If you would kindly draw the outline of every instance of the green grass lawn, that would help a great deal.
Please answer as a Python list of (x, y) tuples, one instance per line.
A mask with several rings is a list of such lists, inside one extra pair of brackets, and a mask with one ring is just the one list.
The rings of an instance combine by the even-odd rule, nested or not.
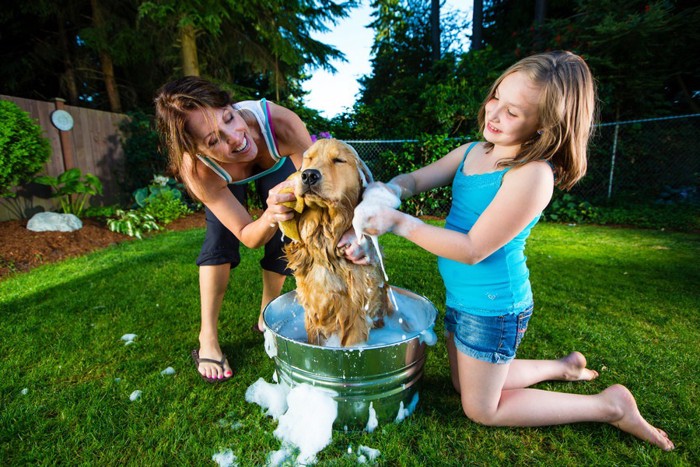
[[(212, 465), (213, 454), (231, 448), (240, 466), (264, 465), (267, 455), (281, 447), (273, 432), (278, 422), (264, 416), (259, 406), (245, 402), (245, 390), (260, 377), (270, 382), (275, 365), (264, 351), (262, 337), (249, 330), (258, 313), (260, 294), (259, 251), (243, 250), (243, 262), (233, 275), (220, 320), (221, 342), (237, 372), (233, 380), (221, 385), (208, 385), (200, 379), (188, 354), (197, 344), (199, 317), (197, 271), (194, 261), (203, 237), (203, 230), (159, 234), (146, 240), (124, 243), (96, 253), (9, 277), (0, 282), (0, 465)], [(520, 358), (557, 358), (577, 348), (602, 375), (589, 383), (543, 383), (537, 387), (591, 395), (617, 382), (630, 387), (642, 413), (653, 424), (667, 430), (677, 449), (668, 454), (606, 424), (583, 424), (538, 428), (487, 428), (471, 422), (462, 413), (459, 399), (451, 387), (443, 333), (444, 292), (434, 257), (391, 235), (381, 238), (391, 283), (427, 296), (441, 310), (437, 325), (438, 343), (429, 349), (418, 411), (402, 423), (383, 425), (373, 432), (335, 432), (332, 444), (318, 454), (318, 465), (355, 465), (358, 458), (347, 453), (362, 444), (381, 451), (377, 465), (700, 465), (700, 356), (700, 235), (582, 226), (539, 224), (534, 230), (527, 249), (536, 304), (535, 314), (519, 351)], [(133, 345), (125, 345), (120, 336), (129, 333), (138, 334)], [(133, 403), (128, 396), (137, 389), (143, 396)], [(177, 374), (162, 377), (161, 371), (170, 366)]]

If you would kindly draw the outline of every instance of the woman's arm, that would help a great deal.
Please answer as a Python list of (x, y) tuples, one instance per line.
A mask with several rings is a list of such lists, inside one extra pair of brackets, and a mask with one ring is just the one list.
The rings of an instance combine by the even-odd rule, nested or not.
[(504, 176), (503, 183), (496, 196), (479, 218), (471, 230), (466, 234), (426, 224), (416, 218), (392, 209), (386, 208), (377, 213), (368, 223), (368, 228), (373, 228), (379, 234), (389, 231), (402, 236), (433, 254), (469, 264), (476, 264), (510, 241), (530, 223), (548, 204), (552, 195), (554, 182), (551, 168), (544, 162), (533, 162), (521, 167), (510, 171)]
[[(205, 204), (221, 222), (228, 229), (246, 246), (250, 248), (257, 248), (267, 243), (277, 231), (277, 222), (293, 218), (293, 211), (280, 203), (295, 200), (293, 193), (278, 193), (283, 188), (293, 183), (286, 180), (270, 190), (266, 203), (267, 207), (258, 220), (254, 220), (246, 209), (235, 197), (229, 189), (225, 182), (212, 172), (199, 166), (199, 170), (195, 173), (192, 164), (199, 164), (187, 156), (183, 165), (183, 180), (190, 188), (195, 196)], [(192, 183), (192, 177), (199, 177), (199, 183)]]
[(268, 101), (270, 114), (279, 150), (281, 155), (291, 157), (297, 169), (301, 166), (303, 153), (311, 146), (312, 141), (306, 126), (298, 115), (292, 111), (275, 103)]

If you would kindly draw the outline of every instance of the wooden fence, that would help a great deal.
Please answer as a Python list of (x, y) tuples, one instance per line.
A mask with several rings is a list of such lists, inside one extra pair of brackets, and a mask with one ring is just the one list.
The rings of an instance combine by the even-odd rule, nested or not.
[[(90, 173), (98, 177), (102, 183), (104, 191), (103, 196), (95, 197), (91, 201), (91, 205), (114, 204), (120, 199), (121, 185), (124, 175), (124, 156), (121, 144), (120, 123), (128, 117), (126, 115), (66, 105), (62, 101), (48, 102), (0, 95), (0, 100), (7, 100), (15, 103), (37, 121), (44, 131), (44, 135), (51, 141), (52, 155), (41, 174), (56, 176), (71, 168), (77, 167), (84, 173)], [(42, 198), (40, 190), (35, 187), (28, 192), (33, 196), (18, 200), (17, 205), (23, 204), (22, 209), (24, 215), (28, 215), (32, 207), (42, 206), (47, 211), (57, 206), (56, 201)], [(74, 124), (70, 131), (60, 131), (51, 123), (51, 113), (59, 109), (65, 110), (72, 116)], [(15, 213), (4, 205), (0, 205), (0, 221), (18, 217)]]

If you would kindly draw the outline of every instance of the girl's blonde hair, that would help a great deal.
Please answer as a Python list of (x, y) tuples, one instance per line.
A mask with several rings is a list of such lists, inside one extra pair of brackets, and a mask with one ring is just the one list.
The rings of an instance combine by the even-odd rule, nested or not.
[[(183, 173), (183, 160), (185, 156), (194, 157), (198, 151), (198, 143), (187, 130), (186, 125), (187, 118), (190, 112), (200, 110), (204, 111), (231, 106), (232, 100), (230, 94), (210, 81), (194, 76), (187, 76), (164, 84), (157, 93), (155, 100), (156, 128), (167, 150), (169, 172), (183, 181), (192, 196), (197, 197), (193, 192), (202, 193), (196, 171), (199, 164), (193, 163), (194, 170), (193, 177)], [(247, 123), (251, 123), (250, 116), (244, 116)]]
[[(543, 160), (550, 161), (554, 168), (557, 184), (560, 188), (568, 190), (585, 175), (587, 167), (587, 147), (594, 130), (596, 93), (594, 80), (585, 61), (579, 56), (567, 51), (556, 51), (534, 55), (520, 60), (505, 71), (493, 84), (479, 111), (478, 120), (482, 134), (485, 127), (485, 106), (493, 98), (498, 87), (505, 77), (513, 73), (522, 72), (537, 86), (542, 90), (539, 105), (539, 131), (529, 140), (522, 144), (519, 154), (512, 160), (498, 162), (500, 167), (516, 167), (534, 160)], [(493, 144), (486, 143), (487, 151), (493, 149)]]

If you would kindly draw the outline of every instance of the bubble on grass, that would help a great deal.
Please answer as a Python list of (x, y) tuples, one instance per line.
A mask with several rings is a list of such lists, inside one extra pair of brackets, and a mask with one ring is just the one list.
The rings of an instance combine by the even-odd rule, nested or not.
[(131, 401), (135, 401), (139, 399), (141, 397), (142, 393), (142, 391), (140, 390), (136, 390), (131, 393), (130, 397), (129, 397)]
[(359, 449), (359, 452), (366, 456), (370, 461), (375, 461), (380, 455), (381, 454), (379, 450), (368, 447), (369, 446), (360, 445), (358, 451)]
[(132, 344), (137, 336), (136, 334), (124, 334), (121, 338), (121, 340), (125, 341), (125, 345), (129, 345)]
[(397, 423), (399, 423), (409, 416), (414, 412), (419, 400), (418, 392), (416, 392), (408, 406), (408, 407), (404, 408), (403, 400), (401, 401), (397, 415), (395, 421)]
[(366, 426), (366, 430), (368, 433), (372, 433), (377, 427), (378, 425), (378, 421), (376, 411), (373, 406), (373, 402), (370, 402), (369, 411), (369, 418)]
[(294, 448), (288, 445), (284, 445), (280, 450), (274, 451), (268, 454), (266, 461), (266, 466), (273, 467), (278, 467), (283, 465), (286, 463), (288, 464), (293, 461), (294, 453)]
[(284, 384), (277, 384), (267, 383), (263, 378), (259, 378), (256, 382), (251, 385), (246, 391), (245, 400), (250, 403), (255, 403), (267, 410), (265, 414), (277, 420), (280, 416), (286, 412), (288, 408), (286, 399), (289, 392), (289, 387)]
[(227, 449), (223, 451), (218, 453), (217, 453), (212, 456), (212, 461), (214, 461), (218, 466), (223, 467), (231, 467), (237, 465), (236, 463), (237, 457), (233, 453), (231, 449)]
[(161, 375), (173, 375), (177, 372), (171, 367), (167, 367), (167, 368), (161, 371)]
[(23, 395), (27, 395), (29, 391), (28, 388), (24, 388), (21, 390), (21, 394)]
[(120, 383), (122, 379), (118, 377), (113, 380), (117, 383)]

